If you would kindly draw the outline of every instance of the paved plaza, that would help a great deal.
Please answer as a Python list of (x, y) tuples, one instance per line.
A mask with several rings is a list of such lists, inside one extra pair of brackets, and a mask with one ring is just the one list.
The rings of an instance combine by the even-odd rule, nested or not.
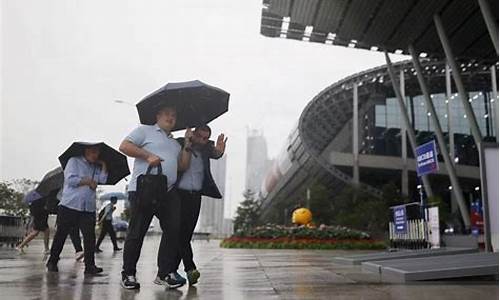
[(0, 299), (69, 299), (78, 300), (97, 299), (101, 300), (122, 299), (297, 299), (492, 299), (498, 299), (498, 280), (487, 278), (419, 282), (408, 284), (387, 284), (381, 282), (378, 274), (363, 271), (360, 266), (341, 265), (334, 262), (333, 257), (364, 253), (368, 251), (296, 250), (270, 250), (224, 249), (218, 247), (219, 241), (197, 241), (193, 242), (195, 257), (202, 276), (197, 286), (184, 286), (176, 290), (169, 290), (154, 284), (153, 280), (156, 274), (156, 256), (160, 236), (148, 236), (145, 241), (138, 267), (138, 278), (141, 284), (140, 291), (124, 290), (120, 285), (120, 273), (122, 261), (122, 252), (113, 253), (111, 244), (107, 238), (101, 248), (105, 251), (96, 255), (97, 264), (105, 269), (102, 276), (84, 276), (82, 263), (75, 262), (72, 245), (67, 241), (59, 266), (59, 273), (47, 273), (44, 266), (41, 240), (35, 240), (26, 250), (26, 254), (20, 255), (10, 248), (0, 248)]

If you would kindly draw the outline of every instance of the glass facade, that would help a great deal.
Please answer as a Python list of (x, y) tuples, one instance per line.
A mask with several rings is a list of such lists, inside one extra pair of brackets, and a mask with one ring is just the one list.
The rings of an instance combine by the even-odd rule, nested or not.
[[(360, 152), (366, 154), (401, 156), (401, 130), (403, 123), (397, 98), (386, 98), (381, 104), (377, 104), (365, 114), (361, 131), (362, 140), (360, 146)], [(463, 105), (458, 94), (453, 94), (448, 101), (444, 93), (431, 94), (431, 96), (445, 139), (448, 145), (450, 128), (453, 135), (455, 147), (455, 161), (469, 165), (477, 165), (478, 161), (477, 153)], [(435, 138), (431, 117), (422, 95), (405, 98), (409, 117), (416, 134), (417, 144), (421, 144)], [(474, 91), (469, 93), (469, 99), (483, 137), (490, 141), (495, 140), (494, 123), (494, 106), (491, 100), (492, 96), (491, 92)], [(412, 157), (412, 151), (408, 142), (408, 156)]]

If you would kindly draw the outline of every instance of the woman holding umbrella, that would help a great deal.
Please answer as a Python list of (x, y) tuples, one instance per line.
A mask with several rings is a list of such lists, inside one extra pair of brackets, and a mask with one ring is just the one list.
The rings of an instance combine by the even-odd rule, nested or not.
[(103, 143), (93, 143), (75, 142), (59, 158), (64, 171), (64, 183), (61, 201), (58, 208), (57, 225), (57, 230), (52, 244), (50, 257), (47, 263), (47, 269), (51, 272), (58, 272), (57, 264), (67, 236), (74, 227), (79, 228), (83, 235), (84, 247), (85, 274), (96, 275), (104, 270), (95, 265), (95, 231), (96, 189), (98, 184), (114, 184), (130, 173), (128, 167), (125, 156)]

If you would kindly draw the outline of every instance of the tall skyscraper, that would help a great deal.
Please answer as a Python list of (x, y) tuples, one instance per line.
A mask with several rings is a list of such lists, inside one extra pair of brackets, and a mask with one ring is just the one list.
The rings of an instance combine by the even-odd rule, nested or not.
[(222, 195), (222, 199), (216, 199), (204, 196), (202, 196), (199, 220), (195, 229), (198, 232), (207, 232), (214, 236), (219, 237), (229, 235), (230, 232), (224, 232), (224, 208), (225, 202), (226, 162), (226, 155), (217, 160), (211, 160), (211, 169), (212, 175)]
[(264, 178), (271, 165), (269, 158), (268, 160), (267, 144), (262, 132), (254, 129), (247, 130), (247, 156), (246, 173), (245, 190), (250, 190), (254, 193), (256, 198), (258, 197), (261, 185)]

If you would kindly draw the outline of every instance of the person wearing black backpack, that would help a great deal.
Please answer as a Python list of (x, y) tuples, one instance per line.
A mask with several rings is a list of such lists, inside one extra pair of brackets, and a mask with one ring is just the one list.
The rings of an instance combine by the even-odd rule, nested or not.
[[(189, 166), (190, 153), (188, 152), (189, 142), (182, 148), (176, 140), (172, 138), (171, 131), (175, 125), (177, 117), (175, 107), (159, 106), (156, 110), (156, 123), (152, 125), (141, 125), (132, 131), (122, 142), (119, 148), (126, 155), (135, 158), (132, 176), (128, 187), (131, 216), (124, 247), (122, 277), (121, 286), (126, 289), (139, 289), (140, 285), (136, 278), (136, 267), (140, 254), (143, 242), (153, 216), (159, 219), (162, 231), (167, 237), (168, 243), (160, 243), (158, 261), (158, 272), (154, 283), (172, 288), (176, 288), (185, 284), (186, 280), (176, 273), (176, 258), (178, 250), (178, 239), (180, 223), (180, 200), (174, 187), (177, 177), (177, 169), (184, 170)], [(192, 134), (191, 130), (187, 128), (185, 137), (189, 140)], [(155, 174), (158, 180), (154, 180)]]
[(114, 196), (110, 198), (110, 202), (108, 203), (100, 210), (97, 224), (101, 226), (101, 231), (98, 239), (96, 245), (95, 250), (97, 254), (103, 251), (99, 248), (106, 234), (109, 234), (111, 240), (113, 244), (113, 250), (118, 251), (123, 250), (118, 247), (116, 236), (112, 223), (113, 218), (112, 216), (114, 209), (115, 211), (115, 206), (114, 206), (117, 202), (117, 197)]

